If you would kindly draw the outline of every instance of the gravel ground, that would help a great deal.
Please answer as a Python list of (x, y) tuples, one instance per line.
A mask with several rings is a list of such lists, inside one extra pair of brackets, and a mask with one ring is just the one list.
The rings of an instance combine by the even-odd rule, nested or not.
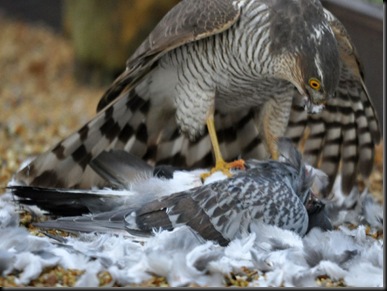
[(1, 105), (0, 128), (0, 167), (0, 188), (4, 188), (12, 174), (26, 157), (39, 153), (51, 146), (87, 121), (94, 113), (99, 97), (103, 94), (104, 88), (88, 87), (77, 83), (73, 76), (74, 67), (73, 52), (69, 41), (44, 27), (31, 27), (19, 22), (14, 22), (0, 17), (1, 32), (0, 37), (0, 87)]
[[(42, 152), (82, 125), (94, 114), (97, 103), (105, 88), (98, 88), (80, 84), (73, 78), (74, 66), (74, 57), (70, 42), (61, 36), (42, 26), (29, 26), (20, 22), (8, 20), (0, 15), (0, 101), (1, 105), (0, 118), (0, 195), (4, 192), (7, 184), (12, 175), (27, 157)], [(72, 286), (76, 278), (80, 275), (80, 271), (74, 270), (64, 270), (58, 267), (46, 270), (38, 279), (33, 281), (29, 286)], [(379, 145), (376, 157), (376, 169), (371, 178), (371, 191), (382, 203), (383, 199), (382, 177), (383, 165), (383, 147)], [(244, 286), (245, 282), (255, 274), (247, 269), (245, 279), (239, 280), (232, 273), (226, 280), (229, 285)], [(140, 286), (169, 286), (164, 278), (156, 277)], [(0, 279), (0, 286), (16, 286), (13, 282), (13, 275)], [(23, 211), (21, 215), (21, 223), (29, 228), (32, 217)], [(112, 280), (108, 273), (101, 273), (100, 278), (101, 287), (107, 284)]]

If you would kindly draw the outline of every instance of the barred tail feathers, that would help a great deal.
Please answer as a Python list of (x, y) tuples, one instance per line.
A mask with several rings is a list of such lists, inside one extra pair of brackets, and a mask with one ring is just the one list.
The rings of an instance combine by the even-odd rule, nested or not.
[(133, 94), (129, 98), (123, 96), (98, 113), (94, 118), (79, 129), (79, 130), (63, 140), (51, 149), (40, 155), (28, 165), (15, 174), (14, 181), (19, 184), (42, 187), (73, 188), (90, 188), (93, 186), (98, 186), (103, 180), (88, 166), (89, 162), (103, 151), (113, 148), (123, 148), (125, 145), (130, 144), (130, 152), (143, 157), (147, 148), (146, 124), (145, 120), (150, 101), (144, 99), (137, 95)]
[(294, 142), (300, 145), (306, 162), (324, 171), (329, 176), (329, 185), (327, 189), (327, 194), (331, 191), (339, 170), (342, 177), (341, 184), (344, 193), (350, 193), (356, 183), (357, 173), (361, 174), (364, 178), (368, 178), (373, 168), (375, 145), (379, 143), (381, 138), (376, 114), (363, 82), (354, 76), (344, 64), (342, 70), (342, 75), (337, 92), (336, 97), (329, 100), (325, 109), (318, 115), (307, 115), (303, 108), (293, 105), (286, 134)]

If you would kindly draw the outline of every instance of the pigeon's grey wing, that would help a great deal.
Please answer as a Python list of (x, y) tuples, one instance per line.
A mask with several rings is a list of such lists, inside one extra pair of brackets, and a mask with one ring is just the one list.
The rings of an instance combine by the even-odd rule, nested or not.
[[(18, 185), (11, 185), (7, 187), (16, 197), (17, 202), (26, 205), (35, 205), (51, 214), (61, 216), (71, 216), (80, 215), (88, 213), (98, 213), (111, 210), (122, 205), (123, 201), (127, 200), (132, 188), (135, 183), (142, 182), (146, 184), (150, 178), (155, 177), (165, 179), (172, 179), (174, 173), (178, 168), (167, 165), (163, 165), (152, 167), (138, 157), (128, 152), (121, 150), (112, 149), (108, 151), (104, 151), (89, 163), (96, 173), (106, 181), (106, 185), (105, 189), (96, 190), (90, 189), (78, 189), (56, 188), (41, 187)], [(137, 199), (139, 203), (142, 199)], [(132, 203), (134, 198), (131, 198)]]
[(152, 65), (163, 55), (169, 51), (184, 44), (204, 38), (221, 32), (232, 26), (238, 19), (240, 15), (240, 7), (243, 0), (182, 0), (166, 14), (154, 29), (127, 62), (127, 69), (115, 81), (102, 97), (97, 107), (98, 112), (104, 108), (121, 94), (125, 90), (130, 90), (148, 72), (152, 69)]
[(153, 168), (140, 158), (126, 151), (122, 150), (113, 149), (108, 151), (104, 151), (89, 163), (92, 169), (107, 181), (109, 185), (115, 186), (120, 189), (127, 189), (130, 184), (139, 179), (145, 179), (153, 176)]
[(13, 194), (17, 196), (16, 201), (19, 203), (26, 205), (35, 205), (42, 209), (47, 211), (52, 214), (60, 216), (71, 216), (80, 215), (92, 212), (96, 213), (99, 212), (109, 211), (122, 205), (122, 201), (126, 198), (122, 195), (118, 194), (113, 194), (119, 192), (112, 191), (104, 192), (88, 190), (63, 189), (59, 188), (45, 188), (26, 186), (10, 186), (6, 188), (11, 190)]
[[(213, 224), (219, 220), (219, 224), (226, 222), (221, 218), (223, 217), (226, 221), (230, 221), (221, 202), (217, 205), (217, 199), (198, 201), (193, 199), (191, 191), (177, 193), (167, 197), (147, 203), (137, 209), (131, 208), (123, 208), (94, 215), (64, 217), (54, 220), (36, 223), (35, 226), (45, 229), (59, 229), (64, 231), (79, 232), (120, 233), (124, 231), (136, 236), (150, 236), (155, 229), (171, 230), (179, 226), (186, 225), (193, 229), (205, 239), (215, 241), (222, 245), (227, 245), (229, 241), (220, 232), (222, 228)], [(203, 195), (207, 197), (216, 195), (209, 187), (200, 187), (195, 193), (201, 197)]]
[(140, 180), (147, 179), (153, 176), (158, 178), (173, 179), (173, 173), (178, 170), (182, 170), (181, 168), (170, 166), (172, 165), (159, 165), (155, 167), (150, 166), (149, 164), (137, 156), (126, 151), (117, 149), (112, 149), (108, 151), (104, 151), (90, 162), (90, 166), (95, 172), (106, 180), (107, 184), (113, 187), (117, 187), (119, 189), (127, 189), (129, 185)]
[(235, 190), (236, 193), (225, 193), (224, 191), (229, 185), (228, 181), (223, 181), (219, 183), (215, 182), (211, 184), (186, 191), (174, 194), (165, 198), (151, 202), (136, 210), (132, 217), (127, 217), (128, 226), (128, 231), (134, 230), (151, 231), (158, 228), (167, 229), (172, 229), (181, 225), (186, 225), (197, 231), (204, 239), (216, 241), (222, 245), (227, 245), (231, 236), (228, 232), (236, 232), (240, 224), (240, 217), (237, 205), (237, 195), (240, 189)]
[(55, 220), (51, 220), (33, 224), (39, 228), (48, 229), (57, 229), (65, 231), (76, 232), (84, 232), (88, 233), (92, 232), (105, 233), (119, 233), (126, 232), (125, 223), (125, 217), (134, 210), (128, 207), (117, 210), (109, 211), (94, 215), (75, 216), (59, 218)]
[(354, 46), (346, 30), (340, 21), (325, 8), (324, 12), (335, 35), (338, 45), (341, 64), (341, 75), (335, 97), (327, 101), (326, 108), (320, 114), (308, 116), (302, 107), (293, 106), (286, 135), (297, 142), (304, 137), (306, 138), (304, 146), (304, 157), (306, 161), (322, 170), (328, 175), (330, 184), (327, 188), (327, 193), (329, 194), (341, 165), (342, 185), (343, 192), (349, 194), (355, 184), (357, 172), (368, 178), (373, 168), (375, 145), (380, 142), (381, 136), (376, 113), (373, 108), (371, 99), (364, 84), (364, 77), (361, 65)]

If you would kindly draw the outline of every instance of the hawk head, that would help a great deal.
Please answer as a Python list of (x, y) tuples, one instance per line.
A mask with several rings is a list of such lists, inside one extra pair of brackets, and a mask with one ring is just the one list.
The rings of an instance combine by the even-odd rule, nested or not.
[(327, 100), (334, 97), (340, 76), (340, 62), (338, 49), (336, 40), (332, 31), (327, 27), (321, 25), (315, 27), (314, 31), (306, 37), (304, 46), (296, 57), (296, 67), (299, 72), (292, 82), (297, 88), (299, 92), (303, 97), (302, 101), (305, 108), (309, 113), (318, 113), (323, 109)]
[[(303, 0), (295, 2), (276, 1), (272, 8), (271, 45), (271, 51), (276, 55), (280, 57), (282, 63), (287, 64), (282, 66), (283, 70), (280, 73), (281, 77), (291, 82), (298, 90), (302, 97), (302, 104), (309, 113), (319, 113), (324, 107), (324, 105), (328, 99), (333, 97), (337, 88), (340, 75), (340, 61), (337, 41), (334, 33), (324, 13), (323, 7), (319, 1), (315, 0)], [(286, 9), (279, 9), (285, 4), (287, 5)]]

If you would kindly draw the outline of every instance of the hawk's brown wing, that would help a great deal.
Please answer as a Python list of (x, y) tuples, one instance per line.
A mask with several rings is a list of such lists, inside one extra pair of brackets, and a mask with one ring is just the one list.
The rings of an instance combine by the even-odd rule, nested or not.
[(152, 159), (154, 149), (148, 140), (148, 132), (146, 126), (143, 122), (146, 118), (145, 110), (149, 104), (149, 100), (133, 93), (135, 87), (154, 66), (162, 55), (178, 46), (222, 32), (234, 24), (240, 16), (240, 8), (245, 0), (183, 0), (173, 8), (160, 22), (149, 36), (128, 61), (127, 68), (123, 74), (117, 78), (102, 98), (97, 108), (99, 112), (96, 116), (77, 131), (61, 141), (50, 150), (40, 155), (29, 164), (15, 174), (14, 180), (18, 183), (37, 186), (67, 188), (88, 188), (106, 183), (89, 167), (89, 162), (104, 150), (115, 148), (123, 149), (127, 143), (135, 140), (131, 147), (141, 151), (134, 153), (146, 160)]
[(326, 108), (321, 114), (308, 116), (302, 108), (294, 106), (288, 125), (287, 136), (298, 142), (305, 133), (306, 139), (304, 147), (305, 159), (313, 165), (317, 166), (328, 174), (330, 181), (330, 191), (341, 164), (342, 189), (345, 193), (349, 193), (354, 185), (357, 173), (361, 174), (365, 177), (369, 176), (373, 168), (375, 145), (379, 143), (381, 137), (377, 117), (372, 105), (371, 99), (364, 84), (362, 68), (354, 46), (342, 23), (325, 9), (325, 14), (337, 39), (341, 62), (341, 74), (335, 98), (328, 101)]
[(127, 62), (127, 70), (122, 73), (114, 82), (102, 97), (97, 107), (98, 112), (119, 96), (123, 90), (133, 88), (142, 77), (151, 70), (153, 64), (163, 55), (169, 51), (184, 44), (216, 34), (221, 32), (227, 29), (237, 21), (240, 15), (240, 0), (194, 0), (183, 0), (169, 11), (130, 58)]

